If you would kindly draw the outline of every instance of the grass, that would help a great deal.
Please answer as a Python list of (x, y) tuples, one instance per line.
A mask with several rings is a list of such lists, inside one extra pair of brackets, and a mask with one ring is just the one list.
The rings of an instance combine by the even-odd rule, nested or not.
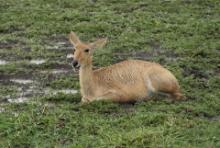
[[(0, 2), (0, 59), (9, 61), (8, 65), (0, 65), (0, 147), (74, 147), (78, 148), (85, 147), (214, 147), (220, 147), (220, 71), (220, 35), (220, 16), (220, 3), (216, 0), (188, 1), (178, 0), (174, 1), (148, 0), (150, 1), (132, 0), (127, 1), (121, 0), (65, 0), (61, 1), (45, 0), (9, 0)], [(105, 48), (96, 51), (94, 57), (94, 65), (98, 67), (105, 66), (127, 59), (139, 59), (153, 61), (160, 63), (174, 73), (180, 82), (182, 89), (188, 100), (181, 102), (175, 102), (159, 97), (152, 100), (130, 104), (120, 104), (108, 102), (95, 102), (85, 105), (80, 104), (80, 94), (66, 94), (60, 93), (52, 95), (32, 95), (30, 101), (18, 104), (4, 102), (8, 96), (15, 97), (21, 86), (24, 90), (28, 86), (15, 84), (9, 81), (12, 78), (30, 78), (38, 82), (34, 89), (39, 90), (46, 88), (57, 89), (79, 89), (78, 77), (72, 72), (54, 75), (50, 73), (53, 69), (71, 69), (66, 60), (66, 54), (70, 53), (67, 35), (70, 31), (74, 31), (84, 40), (92, 41), (100, 37), (108, 37), (109, 42)], [(29, 64), (28, 59), (46, 59), (46, 63), (39, 65)], [(65, 45), (60, 45), (59, 42), (65, 42)]]

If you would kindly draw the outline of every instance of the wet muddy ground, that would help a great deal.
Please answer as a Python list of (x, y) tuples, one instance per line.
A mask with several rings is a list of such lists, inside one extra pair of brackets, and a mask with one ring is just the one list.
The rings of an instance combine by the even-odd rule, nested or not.
[[(46, 51), (51, 52), (51, 49), (56, 55), (57, 50), (63, 54), (62, 56), (58, 56), (54, 58), (56, 60), (50, 59), (50, 60), (40, 57), (28, 59), (29, 58), (18, 57), (18, 55), (14, 54), (11, 55), (10, 60), (7, 60), (7, 58), (2, 56), (0, 59), (0, 64), (2, 67), (2, 71), (13, 65), (12, 72), (6, 73), (6, 75), (3, 71), (0, 75), (0, 84), (2, 88), (3, 92), (5, 87), (5, 92), (9, 89), (15, 88), (11, 93), (2, 93), (0, 97), (0, 102), (4, 103), (8, 102), (9, 103), (20, 103), (29, 101), (31, 98), (35, 98), (46, 95), (55, 95), (59, 93), (68, 94), (74, 94), (78, 93), (78, 88), (69, 87), (60, 89), (56, 89), (46, 86), (45, 82), (46, 81), (42, 78), (47, 77), (49, 81), (53, 81), (62, 77), (77, 77), (69, 63), (72, 56), (71, 51), (72, 47), (65, 38), (50, 38), (50, 44), (44, 46)], [(19, 45), (18, 42), (9, 40), (11, 41), (0, 42), (1, 52), (7, 53), (7, 50), (12, 50), (18, 48), (22, 48), (25, 43)], [(27, 70), (31, 73), (21, 73)], [(31, 51), (25, 50), (24, 53), (25, 54)], [(21, 72), (17, 72), (19, 68), (22, 69)], [(48, 62), (53, 63), (48, 65), (47, 66)]]

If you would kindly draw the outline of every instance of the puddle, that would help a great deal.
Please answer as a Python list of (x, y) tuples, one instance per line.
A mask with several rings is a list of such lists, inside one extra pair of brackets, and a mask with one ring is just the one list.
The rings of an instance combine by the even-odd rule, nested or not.
[(5, 112), (5, 109), (0, 107), (0, 113)]
[(3, 41), (0, 41), (0, 48), (11, 49), (11, 48), (20, 47), (24, 46), (26, 44), (22, 41), (16, 40), (7, 40)]
[(66, 45), (66, 42), (57, 42), (58, 45)]
[(57, 45), (55, 46), (47, 46), (46, 49), (51, 50), (72, 50), (74, 48), (72, 47), (61, 47)]
[(68, 73), (70, 71), (68, 70), (56, 69), (57, 70), (52, 70), (51, 73), (53, 74), (57, 74)]
[(44, 70), (39, 73), (46, 74), (52, 74), (57, 75), (62, 74), (66, 74), (70, 72), (71, 72), (71, 70), (63, 69), (54, 69), (50, 70)]
[(66, 58), (68, 59), (73, 58), (73, 54), (67, 54)]
[(46, 48), (50, 50), (55, 50), (59, 49), (59, 46), (47, 46)]
[(0, 65), (6, 65), (8, 62), (4, 60), (0, 60)]
[(38, 59), (34, 60), (31, 60), (30, 63), (33, 64), (39, 65), (45, 63), (46, 61), (42, 59)]
[(74, 89), (66, 89), (58, 90), (46, 89), (45, 94), (50, 94), (55, 95), (59, 93), (70, 94), (76, 94), (78, 91)]
[[(51, 50), (72, 50), (73, 48), (71, 44), (67, 41), (66, 42), (66, 38), (64, 41), (60, 41), (60, 38), (59, 40), (58, 38), (59, 41), (56, 40), (58, 39), (55, 39), (55, 41), (54, 40), (51, 42), (55, 42), (54, 43), (55, 44), (48, 45), (47, 44), (46, 49)], [(63, 40), (62, 38), (61, 40)]]
[[(16, 90), (19, 91), (15, 94), (17, 95), (9, 95), (4, 98), (8, 101), (6, 102), (13, 103), (21, 103), (26, 102), (31, 99), (31, 97), (40, 95), (43, 92), (41, 91), (40, 93), (40, 89), (39, 91), (36, 86), (32, 85), (30, 86), (27, 87), (29, 88), (21, 87), (20, 87)], [(23, 80), (22, 83), (23, 85)]]
[(28, 100), (28, 98), (26, 97), (18, 97), (20, 98), (11, 99), (11, 98), (6, 100), (9, 102), (10, 103), (22, 103)]
[(10, 79), (10, 81), (15, 83), (22, 84), (29, 84), (34, 82), (32, 80), (22, 79)]
[[(32, 96), (35, 95), (55, 95), (59, 93), (68, 94), (75, 94), (79, 91), (72, 89), (64, 89), (58, 90), (48, 89), (44, 89), (46, 90), (41, 92), (42, 94), (34, 92), (33, 93), (33, 89), (28, 89), (26, 90), (25, 91), (20, 93), (20, 97), (11, 98), (9, 95), (7, 98), (7, 102), (12, 103), (23, 103), (29, 101)], [(4, 110), (3, 108), (2, 111), (0, 107), (0, 112), (3, 112)]]
[[(30, 60), (30, 63), (33, 64), (39, 65), (44, 63), (47, 61), (43, 59), (36, 59), (34, 60)], [(9, 62), (4, 60), (0, 60), (0, 65), (5, 65), (9, 63)]]
[(34, 90), (34, 86), (32, 86), (28, 88), (23, 90), (23, 89), (20, 90), (21, 94), (20, 92), (20, 96), (27, 97), (31, 97), (35, 95), (40, 93), (38, 89), (36, 87)]

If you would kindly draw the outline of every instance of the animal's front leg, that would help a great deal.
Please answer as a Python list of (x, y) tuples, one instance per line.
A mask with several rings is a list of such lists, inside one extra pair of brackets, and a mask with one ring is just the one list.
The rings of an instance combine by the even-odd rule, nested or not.
[(93, 100), (107, 100), (116, 101), (120, 101), (121, 98), (122, 100), (122, 95), (118, 93), (119, 92), (112, 90), (108, 90), (110, 91), (107, 91), (101, 95), (94, 98)]
[(91, 100), (87, 97), (82, 97), (81, 102), (83, 104), (91, 102), (89, 101)]

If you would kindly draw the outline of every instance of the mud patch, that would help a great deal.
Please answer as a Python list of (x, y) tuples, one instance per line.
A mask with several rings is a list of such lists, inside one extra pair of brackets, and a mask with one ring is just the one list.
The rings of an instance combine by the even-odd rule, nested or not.
[(78, 93), (78, 91), (74, 89), (68, 89), (56, 90), (50, 89), (46, 89), (45, 94), (54, 95), (61, 93), (66, 94), (74, 94)]
[[(116, 57), (116, 61), (128, 60), (126, 59), (130, 58), (139, 60), (154, 61), (156, 59), (161, 63), (168, 62), (174, 62), (178, 60), (179, 58), (178, 56), (167, 53), (165, 55), (163, 52), (159, 52), (152, 50), (154, 51), (141, 51), (129, 53), (116, 53), (112, 54)], [(158, 58), (159, 56), (159, 59), (156, 58)], [(169, 55), (166, 55), (167, 54)]]
[(24, 73), (20, 75), (21, 76), (15, 75), (11, 76), (7, 75), (2, 79), (1, 77), (0, 82), (0, 84), (3, 85), (10, 86), (14, 86), (16, 91), (15, 90), (13, 94), (8, 91), (4, 96), (1, 97), (1, 103), (22, 103), (31, 101), (32, 99), (37, 97), (41, 97), (45, 95), (55, 95), (60, 93), (69, 95), (70, 94), (75, 94), (79, 91), (72, 89), (67, 89), (55, 90), (51, 88), (46, 86), (45, 83), (46, 82), (53, 80), (60, 77), (62, 74), (66, 75), (72, 73), (72, 70), (66, 69), (47, 69), (49, 70), (40, 71), (36, 71), (31, 75), (26, 75), (26, 77)]
[(24, 47), (26, 45), (23, 41), (15, 40), (6, 40), (4, 41), (0, 41), (0, 49), (6, 48), (4, 49), (10, 49), (16, 47)]
[(3, 74), (5, 73), (0, 73), (0, 82), (3, 83), (10, 83), (10, 84), (14, 82), (10, 81), (10, 79), (24, 79), (24, 80), (28, 79), (32, 79), (33, 75), (33, 72), (31, 71), (26, 72), (22, 71), (20, 71), (15, 73), (11, 73)]
[(161, 46), (159, 42), (153, 42), (149, 43), (149, 44), (153, 50), (150, 52), (150, 55), (153, 56), (164, 56), (170, 59), (174, 59), (174, 60), (180, 57), (179, 56), (178, 54), (174, 52), (175, 51), (171, 49), (167, 49), (162, 47)]
[(137, 51), (137, 50), (132, 52), (124, 53), (114, 53), (112, 54), (116, 57), (116, 61), (120, 61), (125, 60), (129, 58), (143, 60), (151, 61), (155, 61), (155, 60), (159, 62), (159, 63), (170, 62), (174, 62), (181, 58), (179, 56), (179, 55), (172, 50), (170, 49), (166, 49), (161, 47), (159, 43), (154, 42), (148, 43), (150, 46), (152, 48), (147, 51), (142, 51), (144, 50)]
[(33, 80), (25, 79), (10, 79), (10, 81), (18, 84), (24, 84), (22, 85), (26, 84), (30, 84), (33, 83)]
[(70, 72), (70, 70), (59, 69), (55, 69), (50, 72), (53, 74), (64, 74)]
[(44, 44), (48, 45), (46, 47), (46, 49), (51, 50), (57, 50), (66, 51), (70, 51), (74, 48), (73, 47), (70, 43), (67, 37), (63, 36), (54, 36), (49, 39), (46, 39), (44, 42)]
[(208, 119), (211, 121), (220, 121), (220, 116), (215, 116)]
[(69, 59), (73, 58), (73, 54), (67, 54), (66, 58)]
[(184, 65), (183, 70), (184, 68), (183, 76), (187, 77), (191, 75), (197, 78), (203, 79), (201, 78), (208, 79), (210, 74), (211, 74), (211, 72), (203, 71), (197, 68), (185, 67)]
[(54, 69), (72, 69), (70, 65), (66, 63), (61, 63), (51, 62), (50, 64), (49, 62), (47, 68)]
[(34, 59), (36, 60), (31, 60), (30, 63), (33, 64), (39, 65), (45, 63), (47, 61), (43, 59)]
[(46, 49), (51, 50), (57, 50), (66, 51), (70, 51), (74, 48), (72, 47), (65, 47), (57, 45), (53, 45), (55, 46), (46, 46)]
[(5, 112), (5, 108), (0, 107), (0, 113)]
[(141, 51), (143, 50), (133, 52), (125, 53), (116, 53), (112, 54), (116, 57), (117, 60), (115, 61), (120, 61), (125, 60), (129, 58), (136, 59), (140, 60), (153, 61), (156, 59), (159, 63), (170, 62), (174, 62), (179, 59), (179, 55), (174, 52), (170, 50), (161, 48), (158, 44), (154, 44), (150, 46), (153, 48), (146, 51)]
[(42, 96), (47, 95), (45, 96), (50, 95), (48, 96), (53, 95), (51, 96), (56, 95), (61, 93), (64, 94), (77, 94), (78, 92), (77, 90), (73, 89), (66, 89), (56, 90), (47, 88), (43, 90), (41, 90), (37, 87), (36, 86), (32, 86), (27, 89), (21, 88), (19, 89), (19, 93), (15, 96), (8, 96), (3, 100), (6, 100), (6, 102), (11, 103), (24, 103), (29, 101), (33, 98), (32, 97)]
[(2, 60), (0, 58), (0, 65), (4, 65), (8, 64), (8, 61)]
[(65, 69), (54, 69), (50, 70), (46, 70), (39, 72), (42, 74), (52, 74), (57, 75), (71, 73), (72, 71), (73, 70)]
[(11, 103), (23, 103), (27, 101), (29, 99), (25, 97), (18, 97), (20, 98), (11, 99), (7, 99), (8, 102)]
[[(42, 59), (34, 59), (27, 62), (29, 62), (31, 64), (39, 65), (42, 64), (46, 62), (46, 60)], [(10, 64), (10, 62), (14, 63), (12, 62), (14, 61), (10, 61), (2, 60), (0, 58), (0, 65), (3, 65)], [(16, 61), (16, 63), (22, 62), (20, 61)]]
[(36, 96), (40, 96), (42, 93), (41, 89), (40, 91), (39, 88), (37, 86), (33, 85), (28, 86), (23, 84), (24, 85), (22, 85), (17, 89), (17, 93), (12, 95), (9, 95), (4, 98), (5, 101), (9, 103), (23, 103), (28, 101), (32, 98), (30, 97)]

